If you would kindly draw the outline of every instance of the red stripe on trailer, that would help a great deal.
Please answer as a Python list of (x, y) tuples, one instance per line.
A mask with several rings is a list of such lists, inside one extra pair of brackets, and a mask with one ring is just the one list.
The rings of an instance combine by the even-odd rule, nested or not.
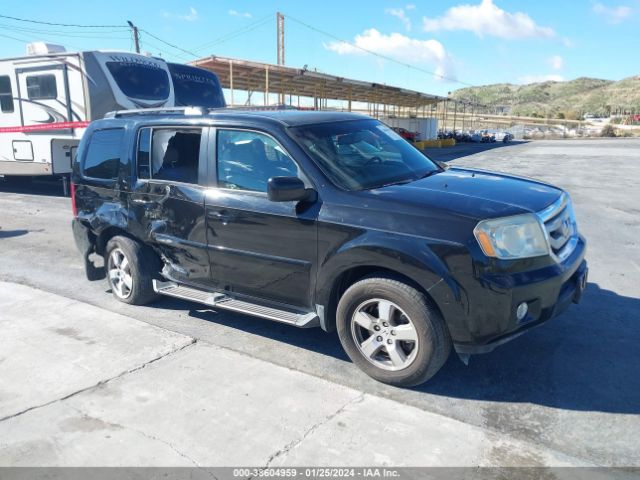
[(89, 121), (77, 121), (75, 122), (59, 122), (35, 125), (8, 127), (0, 127), (0, 133), (21, 133), (38, 131), (42, 131), (66, 129), (85, 128), (89, 125)]

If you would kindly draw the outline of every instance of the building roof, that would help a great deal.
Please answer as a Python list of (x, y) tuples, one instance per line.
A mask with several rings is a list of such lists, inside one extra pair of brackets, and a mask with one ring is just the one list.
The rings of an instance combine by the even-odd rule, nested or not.
[(191, 65), (212, 71), (219, 77), (222, 87), (248, 91), (267, 92), (274, 94), (280, 94), (338, 100), (350, 100), (354, 102), (376, 103), (407, 107), (419, 107), (433, 104), (446, 99), (443, 97), (383, 84), (360, 81), (318, 72), (311, 70), (224, 57), (210, 56), (190, 62)]

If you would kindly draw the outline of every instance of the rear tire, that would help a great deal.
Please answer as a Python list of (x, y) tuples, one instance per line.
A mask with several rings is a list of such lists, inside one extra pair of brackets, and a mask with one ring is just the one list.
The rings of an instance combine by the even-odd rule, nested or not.
[(124, 236), (115, 236), (107, 243), (105, 251), (105, 263), (107, 280), (115, 298), (124, 303), (135, 305), (145, 305), (158, 299), (159, 295), (154, 291), (152, 281), (157, 278), (160, 267), (160, 263), (154, 252), (147, 247), (136, 241)]
[(381, 382), (397, 386), (410, 387), (426, 382), (443, 366), (451, 351), (451, 340), (441, 315), (422, 292), (405, 283), (389, 277), (378, 276), (366, 278), (355, 283), (346, 290), (339, 302), (336, 319), (338, 334), (344, 349), (353, 362), (368, 375)]

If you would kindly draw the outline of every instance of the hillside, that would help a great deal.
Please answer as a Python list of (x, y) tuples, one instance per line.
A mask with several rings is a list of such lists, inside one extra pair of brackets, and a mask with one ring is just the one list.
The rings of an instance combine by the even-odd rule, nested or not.
[(552, 117), (564, 116), (573, 119), (585, 113), (604, 115), (619, 108), (640, 112), (640, 75), (618, 81), (614, 81), (582, 77), (574, 80), (561, 82), (553, 81), (523, 85), (506, 84), (498, 84), (460, 89), (452, 93), (452, 98), (460, 100), (464, 99), (488, 105), (507, 107), (513, 115)]

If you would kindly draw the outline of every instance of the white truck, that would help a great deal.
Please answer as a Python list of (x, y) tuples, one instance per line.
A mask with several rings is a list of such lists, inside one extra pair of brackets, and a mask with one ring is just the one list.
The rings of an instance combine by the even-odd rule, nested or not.
[(103, 117), (107, 112), (126, 109), (161, 108), (189, 105), (213, 108), (225, 106), (224, 97), (217, 77), (211, 72), (191, 66), (168, 63), (161, 59), (127, 52), (105, 51), (68, 52), (60, 46), (38, 42), (27, 45), (27, 56), (0, 60), (0, 174), (6, 177), (15, 176), (68, 175), (71, 171), (74, 155), (80, 140), (89, 122)]

